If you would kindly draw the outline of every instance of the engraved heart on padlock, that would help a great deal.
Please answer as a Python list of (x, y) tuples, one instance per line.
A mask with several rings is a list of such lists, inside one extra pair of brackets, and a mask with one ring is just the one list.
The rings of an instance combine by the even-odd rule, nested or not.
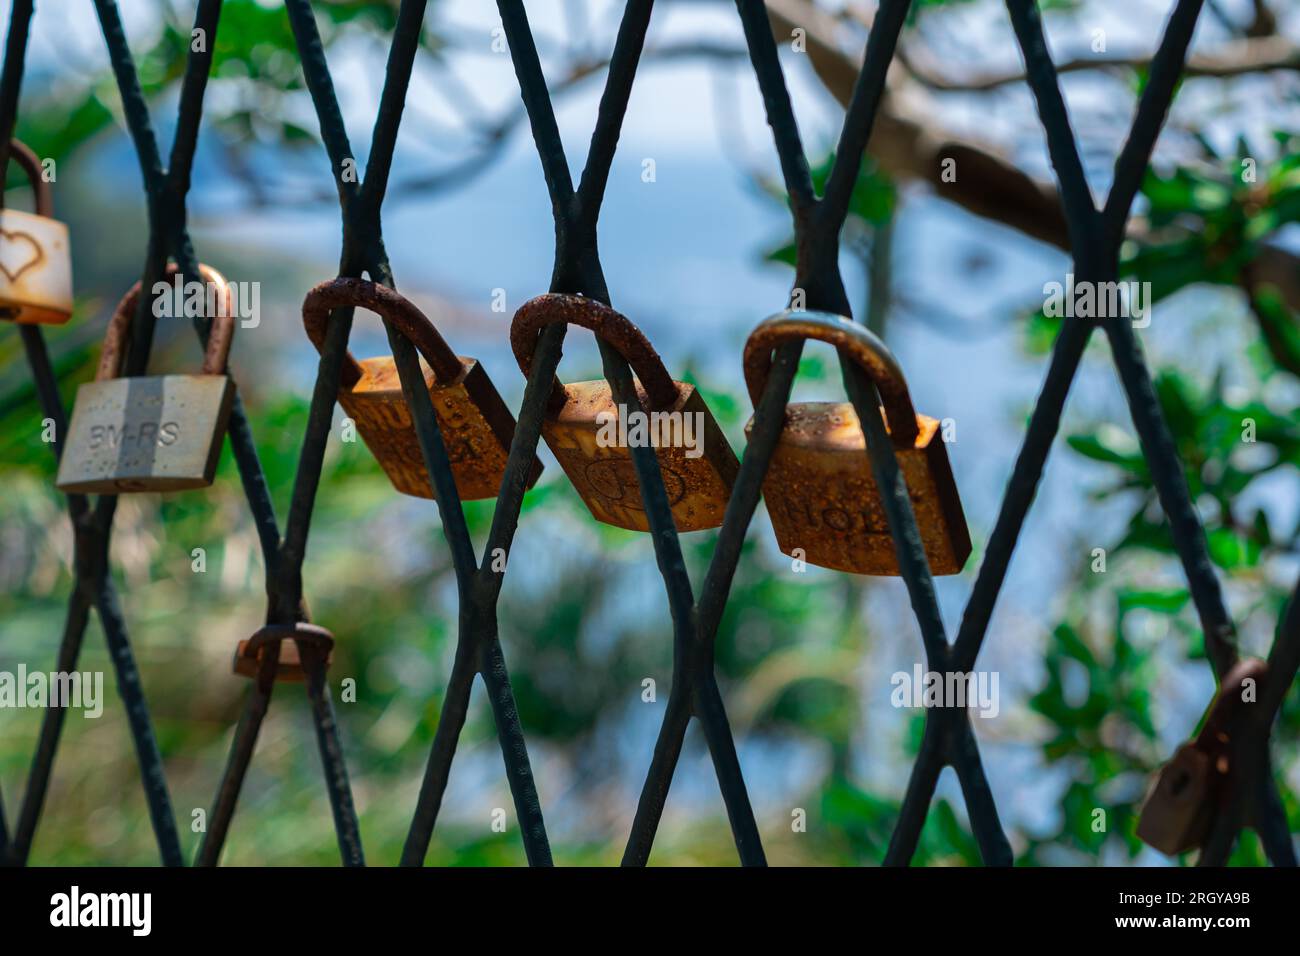
[[(644, 510), (640, 498), (639, 481), (636, 476), (635, 465), (631, 458), (612, 457), (598, 459), (585, 464), (584, 472), (593, 489), (608, 500), (639, 511)], [(675, 471), (661, 463), (661, 472), (669, 505), (676, 505), (685, 496), (687, 488), (684, 479)], [(583, 463), (579, 461), (575, 465), (583, 468)]]
[[(11, 232), (0, 228), (0, 272), (12, 283), (16, 283), (23, 274), (39, 265), (44, 258), (43, 249), (36, 239), (26, 232), (15, 231)], [(17, 268), (10, 267), (16, 262)]]

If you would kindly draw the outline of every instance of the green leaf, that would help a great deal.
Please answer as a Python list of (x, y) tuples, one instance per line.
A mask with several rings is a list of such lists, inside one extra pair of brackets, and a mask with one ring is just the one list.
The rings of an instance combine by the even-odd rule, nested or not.
[(1120, 592), (1118, 598), (1121, 615), (1135, 609), (1150, 610), (1165, 614), (1174, 614), (1182, 610), (1187, 604), (1191, 593), (1185, 588), (1174, 588), (1172, 589), (1125, 589)]
[(1067, 438), (1067, 444), (1076, 452), (1090, 459), (1118, 466), (1128, 473), (1145, 479), (1149, 473), (1145, 459), (1133, 438), (1109, 426), (1104, 426), (1092, 434), (1074, 434)]

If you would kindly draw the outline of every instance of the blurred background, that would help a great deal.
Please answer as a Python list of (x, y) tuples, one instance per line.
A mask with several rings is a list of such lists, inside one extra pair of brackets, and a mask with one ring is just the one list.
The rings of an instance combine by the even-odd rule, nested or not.
[[(1139, 332), (1246, 651), (1265, 652), (1300, 568), (1300, 157), (1300, 15), (1282, 0), (1207, 0), (1185, 80), (1145, 184), (1123, 257), (1126, 275), (1153, 283), (1152, 324)], [(955, 631), (1042, 377), (1058, 322), (1042, 315), (1043, 287), (1069, 272), (1046, 152), (1004, 7), (994, 0), (916, 0), (846, 229), (842, 263), (852, 302), (901, 359), (919, 412), (957, 423), (950, 456), (976, 549), (964, 574), (937, 581), (948, 630)], [(1020, 864), (1168, 864), (1132, 833), (1150, 774), (1192, 733), (1215, 688), (1194, 614), (1103, 337), (1093, 338), (977, 666), (1000, 673), (1000, 715), (974, 721), (986, 771)], [(751, 410), (739, 369), (747, 330), (785, 305), (792, 278), (789, 220), (769, 133), (733, 3), (662, 0), (655, 12), (601, 216), (601, 252), (614, 305), (642, 326), (675, 376), (697, 382), (737, 451)], [(890, 676), (922, 658), (902, 582), (791, 568), (759, 507), (718, 641), (718, 672), (770, 862), (866, 865), (881, 860), (920, 736), (922, 713), (890, 706)], [(527, 499), (500, 608), (501, 632), (557, 864), (618, 862), (668, 695), (672, 632), (648, 537), (596, 524), (543, 446), (547, 470)], [(513, 408), (524, 384), (506, 343), (510, 315), (549, 284), (554, 235), (546, 193), (493, 4), (432, 0), (401, 132), (383, 228), (396, 279), (460, 353), (480, 358)], [(281, 518), (289, 500), (317, 362), (297, 311), (307, 289), (335, 274), (341, 234), (335, 193), (282, 5), (272, 0), (225, 0), (189, 210), (198, 257), (235, 281), (261, 283), (261, 324), (237, 331), (232, 361)], [(396, 863), (432, 739), (455, 640), (455, 589), (434, 503), (398, 496), (362, 443), (346, 443), (331, 437), (304, 572), (312, 614), (339, 642), (330, 674), (369, 861)], [(121, 499), (114, 535), (114, 566), (187, 850), (193, 809), (209, 807), (247, 687), (229, 668), (232, 651), (265, 617), (264, 566), (229, 453), (211, 490)], [(91, 2), (38, 3), (16, 135), (57, 164), (56, 210), (72, 229), (77, 316), (47, 334), (67, 405), (92, 372), (109, 311), (141, 271), (145, 220), (140, 178)], [(0, 327), (0, 670), (52, 668), (70, 588), (71, 533), (17, 333)], [(152, 864), (158, 859), (110, 663), (93, 617), (80, 668), (106, 672), (104, 716), (70, 715), (31, 860), (51, 864)], [(1103, 195), (1170, 4), (1145, 0), (1050, 0), (1041, 6), (1095, 195)], [(334, 863), (338, 858), (308, 710), (300, 688), (279, 687), (222, 859), (235, 864)], [(773, 0), (768, 4), (811, 165), (825, 173), (875, 5), (867, 1)], [(428, 860), (437, 864), (522, 864), (524, 857), (487, 704), (478, 686)], [(527, 3), (573, 170), (582, 166), (622, 5), (595, 0)], [(323, 0), (315, 5), (358, 163), (363, 169), (397, 3)], [(703, 740), (692, 727), (651, 861), (660, 864), (731, 864), (736, 856)], [(161, 141), (168, 143), (194, 8), (183, 0), (120, 0)], [(956, 778), (944, 771), (916, 863), (977, 864)], [(0, 710), (0, 791), (17, 807), (39, 729), (39, 711)], [(1300, 707), (1292, 693), (1274, 750), (1293, 831), (1300, 831)], [(198, 351), (188, 323), (160, 322), (152, 370), (197, 368)], [(795, 399), (842, 397), (832, 350), (807, 348)], [(600, 377), (591, 335), (572, 333), (559, 374), (568, 381)], [(351, 349), (360, 356), (388, 353), (379, 320), (359, 314)], [(716, 531), (682, 538), (697, 583), (712, 552)], [(467, 506), (480, 547), (493, 503)], [(1246, 833), (1233, 862), (1262, 863), (1258, 841)], [(957, 184), (940, 181), (940, 159), (960, 155)], [(11, 169), (6, 204), (30, 203)], [(357, 680), (356, 702), (338, 702), (340, 680)], [(496, 807), (507, 810), (507, 832), (490, 828)], [(1242, 442), (1243, 419), (1255, 419), (1257, 441)], [(192, 571), (192, 549), (206, 550), (206, 571)]]

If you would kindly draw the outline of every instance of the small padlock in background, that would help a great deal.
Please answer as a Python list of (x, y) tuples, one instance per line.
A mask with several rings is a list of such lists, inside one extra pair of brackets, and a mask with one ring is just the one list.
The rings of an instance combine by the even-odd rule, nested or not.
[(43, 179), (40, 161), (30, 149), (17, 140), (10, 140), (10, 155), (24, 170), (32, 186), (35, 197), (35, 214), (9, 209), (0, 209), (0, 318), (25, 324), (63, 324), (71, 317), (73, 304), (71, 262), (68, 230), (65, 224), (54, 219), (50, 185)]
[[(234, 328), (231, 292), (224, 276), (205, 266), (199, 266), (203, 281), (215, 289), (218, 314), (213, 318), (201, 374), (118, 378), (126, 358), (131, 323), (140, 293), (139, 282), (119, 303), (107, 331), (95, 380), (79, 387), (58, 472), (57, 487), (69, 493), (163, 492), (205, 487), (212, 483), (235, 393), (234, 382), (225, 374)], [(168, 269), (169, 276), (178, 272), (174, 265)]]
[(1234, 755), (1232, 745), (1244, 704), (1243, 685), (1247, 679), (1254, 681), (1256, 701), (1267, 670), (1266, 661), (1251, 658), (1239, 661), (1226, 675), (1195, 740), (1180, 746), (1169, 763), (1162, 767), (1141, 809), (1136, 832), (1142, 841), (1163, 853), (1173, 856), (1201, 847), (1208, 836), (1216, 814), (1227, 800)]
[[(781, 551), (792, 556), (798, 548), (809, 564), (858, 574), (899, 575), (898, 563), (886, 514), (874, 479), (860, 422), (852, 403), (789, 403), (784, 425), (763, 484), (763, 494)], [(903, 374), (889, 349), (866, 328), (841, 316), (826, 313), (784, 311), (764, 321), (750, 334), (744, 350), (744, 374), (753, 405), (757, 407), (770, 373), (774, 348), (791, 340), (814, 339), (830, 343), (862, 367), (875, 384), (884, 405), (885, 421), (908, 492), (931, 572), (937, 575), (960, 573), (971, 551), (969, 532), (937, 420), (915, 413)]]
[(1141, 840), (1161, 852), (1171, 856), (1196, 848), (1203, 843), (1212, 821), (1213, 768), (1210, 755), (1200, 750), (1193, 744), (1184, 744), (1179, 747), (1171, 761), (1161, 769), (1139, 816), (1137, 834)]
[(304, 621), (288, 625), (265, 625), (250, 638), (239, 642), (232, 663), (232, 671), (239, 676), (256, 678), (264, 657), (270, 645), (278, 643), (279, 647), (275, 676), (275, 682), (301, 683), (306, 681), (307, 674), (298, 645), (299, 640), (314, 648), (321, 657), (326, 670), (332, 662), (334, 642), (332, 634), (322, 627)]
[[(685, 532), (720, 526), (740, 464), (697, 388), (687, 383), (674, 381), (642, 332), (622, 314), (598, 301), (581, 296), (551, 293), (536, 297), (519, 308), (512, 323), (511, 344), (521, 370), (527, 377), (541, 329), (553, 323), (575, 324), (589, 329), (616, 348), (636, 373), (635, 391), (648, 416), (647, 434), (668, 430), (671, 439), (654, 445), (676, 529)], [(604, 523), (631, 530), (650, 531), (629, 446), (601, 440), (602, 434), (621, 433), (626, 424), (605, 379), (565, 385), (554, 382), (551, 402), (542, 426), (543, 437), (594, 517)], [(687, 436), (696, 447), (686, 447)]]
[[(330, 310), (358, 306), (383, 316), (415, 346), (461, 500), (493, 499), (499, 493), (516, 422), (480, 362), (456, 355), (421, 310), (393, 289), (358, 278), (339, 278), (314, 287), (303, 302), (303, 320), (308, 336), (319, 352), (324, 346)], [(392, 355), (357, 360), (348, 352), (342, 369), (338, 401), (399, 493), (434, 499), (434, 492)], [(542, 471), (541, 461), (535, 457), (526, 482), (530, 488)]]

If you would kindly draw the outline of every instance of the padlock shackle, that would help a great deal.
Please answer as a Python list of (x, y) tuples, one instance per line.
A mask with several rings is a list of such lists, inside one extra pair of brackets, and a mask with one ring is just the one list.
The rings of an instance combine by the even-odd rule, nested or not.
[[(677, 385), (648, 339), (632, 321), (611, 307), (594, 299), (572, 294), (548, 293), (533, 298), (521, 306), (513, 318), (510, 334), (511, 345), (519, 367), (525, 376), (529, 375), (539, 336), (544, 327), (559, 323), (577, 325), (588, 329), (615, 348), (628, 363), (645, 389), (653, 411), (669, 410), (676, 404), (679, 394)], [(552, 403), (563, 394), (562, 385), (557, 378), (553, 386)]]
[[(35, 214), (52, 219), (54, 211), (50, 183), (44, 180), (40, 160), (32, 150), (18, 139), (14, 138), (10, 140), (10, 159), (16, 161), (26, 174), (34, 192)], [(3, 207), (3, 190), (0, 190), (0, 208)]]
[(316, 646), (326, 656), (332, 650), (335, 642), (332, 633), (323, 627), (312, 623), (299, 621), (292, 624), (268, 624), (259, 629), (247, 642), (244, 649), (244, 656), (256, 659), (264, 646), (286, 640), (300, 641)]
[(1245, 704), (1242, 698), (1242, 684), (1247, 679), (1254, 680), (1256, 699), (1259, 699), (1268, 670), (1267, 661), (1257, 658), (1242, 658), (1225, 674), (1196, 739), (1196, 747), (1211, 753), (1220, 741), (1231, 737)]
[[(307, 622), (300, 621), (292, 624), (269, 624), (262, 627), (248, 640), (239, 642), (233, 661), (233, 673), (253, 678), (259, 677), (263, 649), (273, 644), (282, 645), (286, 640), (296, 645), (306, 644), (317, 652), (324, 667), (328, 668), (335, 642), (332, 634), (324, 628)], [(286, 667), (284, 650), (281, 646), (274, 679), (285, 681), (306, 680), (307, 674), (302, 663), (304, 656), (299, 648), (298, 661)]]
[[(198, 270), (205, 284), (217, 287), (218, 315), (213, 316), (202, 368), (202, 375), (225, 375), (235, 327), (232, 295), (228, 282), (220, 273), (201, 263)], [(95, 381), (99, 382), (119, 378), (129, 345), (132, 320), (137, 310), (141, 287), (138, 280), (119, 303), (111, 319), (103, 344)], [(178, 265), (170, 264), (164, 274), (170, 279), (180, 272)]]
[[(330, 312), (340, 308), (362, 308), (380, 315), (413, 344), (432, 370), (438, 383), (448, 384), (459, 379), (463, 370), (462, 362), (422, 311), (394, 289), (361, 278), (342, 277), (318, 284), (307, 294), (302, 306), (304, 328), (319, 354), (324, 348)], [(342, 388), (353, 388), (364, 374), (361, 365), (349, 350), (345, 358), (340, 381)]]
[(885, 344), (865, 327), (846, 318), (829, 313), (785, 311), (769, 317), (754, 329), (745, 345), (743, 362), (745, 382), (753, 405), (757, 408), (767, 383), (773, 362), (773, 350), (788, 341), (812, 339), (830, 344), (861, 367), (876, 386), (884, 407), (892, 441), (897, 448), (911, 448), (918, 437), (917, 418), (904, 375), (897, 361)]

